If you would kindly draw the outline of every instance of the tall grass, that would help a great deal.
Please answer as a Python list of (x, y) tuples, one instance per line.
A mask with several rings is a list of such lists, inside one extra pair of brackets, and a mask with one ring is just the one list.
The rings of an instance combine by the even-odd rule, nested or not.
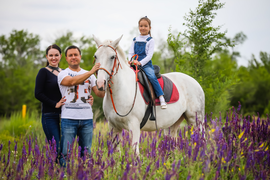
[[(9, 143), (4, 145), (0, 143), (0, 176), (3, 179), (63, 179), (65, 174), (67, 179), (199, 179), (270, 179), (270, 154), (269, 150), (270, 122), (269, 118), (264, 119), (247, 117), (243, 117), (239, 114), (240, 108), (230, 111), (225, 119), (207, 117), (203, 123), (206, 131), (201, 131), (197, 128), (192, 126), (185, 126), (180, 130), (177, 140), (164, 135), (162, 130), (155, 132), (141, 132), (140, 143), (140, 155), (137, 156), (131, 143), (131, 133), (126, 131), (122, 131), (122, 140), (112, 137), (112, 133), (108, 131), (108, 125), (107, 121), (95, 123), (92, 149), (91, 147), (92, 154), (80, 157), (77, 141), (74, 142), (73, 147), (68, 157), (67, 166), (65, 169), (54, 163), (56, 157), (54, 149), (46, 143), (44, 138), (36, 138), (44, 136), (40, 126), (36, 136), (31, 131), (25, 136), (19, 135), (18, 141)], [(16, 149), (20, 144), (21, 150)]]
[[(45, 136), (41, 125), (40, 116), (37, 112), (33, 111), (26, 113), (26, 117), (24, 119), (21, 112), (17, 112), (13, 113), (9, 118), (5, 117), (1, 118), (0, 125), (0, 142), (3, 146), (3, 148), (2, 152), (8, 153), (8, 145), (9, 143), (12, 149), (14, 148), (16, 143), (17, 143), (17, 151), (22, 150), (22, 145), (24, 144), (19, 142), (21, 142), (30, 137), (31, 137), (35, 138), (39, 140), (39, 142), (43, 142), (45, 140)], [(44, 146), (45, 142), (41, 144)]]

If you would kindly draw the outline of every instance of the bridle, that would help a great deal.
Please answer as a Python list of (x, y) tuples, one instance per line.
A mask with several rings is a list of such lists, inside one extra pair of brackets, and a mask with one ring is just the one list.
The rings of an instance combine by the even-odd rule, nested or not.
[[(112, 48), (115, 52), (116, 54), (114, 60), (114, 64), (111, 72), (110, 73), (107, 69), (103, 68), (98, 68), (98, 70), (104, 70), (110, 77), (108, 81), (108, 85), (111, 99), (112, 104), (115, 111), (117, 115), (121, 116), (119, 117), (124, 117), (128, 115), (132, 110), (134, 106), (137, 93), (137, 72), (136, 75), (136, 86), (134, 98), (131, 109), (124, 115), (119, 114), (117, 110), (116, 109), (113, 98), (112, 94), (113, 94), (111, 87), (111, 86), (110, 82), (111, 83), (113, 84), (112, 80), (111, 80), (114, 74), (115, 75), (116, 75), (119, 69), (119, 65), (120, 66), (122, 70), (122, 67), (119, 60), (116, 49), (113, 47), (109, 45), (100, 45), (98, 48), (98, 49), (103, 46), (104, 47), (108, 47)], [(115, 74), (114, 71), (115, 67), (116, 69)], [(95, 64), (95, 59), (94, 62)], [(136, 68), (137, 70), (137, 65)]]
[[(100, 68), (97, 70), (104, 70), (110, 77), (110, 82), (113, 75), (114, 75), (118, 72), (119, 68), (119, 66), (120, 66), (122, 70), (122, 67), (118, 58), (117, 52), (116, 49), (109, 45), (100, 45), (98, 48), (98, 49), (103, 46), (104, 47), (108, 47), (112, 48), (115, 52), (116, 54), (114, 59), (114, 63), (111, 73), (107, 70), (104, 68)], [(116, 73), (114, 74), (114, 68), (116, 68)], [(118, 60), (118, 64), (116, 66), (116, 64)], [(95, 64), (95, 59), (94, 62)]]

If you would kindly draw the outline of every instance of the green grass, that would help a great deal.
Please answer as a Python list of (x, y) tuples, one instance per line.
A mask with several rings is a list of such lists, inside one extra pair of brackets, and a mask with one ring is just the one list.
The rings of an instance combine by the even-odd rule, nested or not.
[[(156, 132), (141, 132), (140, 152), (139, 156), (134, 155), (133, 147), (131, 144), (131, 133), (125, 135), (118, 146), (121, 152), (115, 151), (111, 154), (108, 154), (112, 146), (112, 138), (109, 132), (108, 123), (102, 121), (94, 123), (93, 145), (91, 149), (93, 159), (84, 164), (81, 159), (77, 157), (78, 151), (75, 147), (73, 154), (74, 159), (69, 162), (73, 162), (72, 173), (67, 176), (68, 179), (78, 179), (77, 175), (82, 164), (85, 171), (89, 168), (89, 163), (94, 166), (89, 175), (93, 172), (97, 173), (101, 170), (103, 174), (102, 179), (125, 179), (125, 172), (128, 178), (139, 179), (165, 179), (165, 176), (169, 177), (170, 175), (174, 178), (185, 179), (189, 176), (193, 179), (214, 179), (217, 173), (217, 165), (221, 162), (221, 169), (219, 172), (219, 179), (239, 179), (239, 175), (246, 175), (246, 179), (254, 179), (254, 172), (245, 170), (247, 159), (242, 155), (245, 144), (239, 135), (243, 131), (237, 132), (235, 142), (235, 149), (234, 153), (236, 156), (227, 162), (223, 159), (228, 155), (225, 155), (220, 159), (217, 147), (219, 143), (213, 139), (214, 135), (218, 130), (211, 126), (206, 132), (205, 136), (207, 140), (205, 147), (197, 145), (192, 139), (192, 133), (194, 138), (195, 130), (191, 126), (188, 131), (183, 132), (184, 126), (187, 131), (187, 126), (181, 124), (183, 140), (189, 145), (185, 147), (191, 147), (191, 154), (190, 156), (187, 148), (181, 149), (173, 144), (179, 142), (180, 138), (175, 140), (169, 139), (162, 133), (160, 137)], [(0, 152), (0, 157), (3, 157), (0, 161), (0, 178), (1, 176), (1, 171), (4, 167), (3, 158), (4, 153), (7, 159), (8, 154), (11, 154), (10, 159), (13, 163), (8, 166), (10, 168), (14, 167), (15, 171), (24, 145), (27, 147), (27, 140), (32, 139), (32, 146), (37, 145), (43, 155), (43, 160), (41, 157), (40, 162), (47, 159), (45, 137), (42, 127), (39, 114), (33, 113), (28, 115), (24, 120), (19, 113), (15, 113), (9, 118), (5, 118), (0, 123), (0, 144), (3, 144), (3, 148)], [(33, 174), (31, 179), (35, 179), (38, 174), (38, 167), (32, 166), (31, 162), (40, 159), (33, 153), (27, 156), (28, 161), (24, 164), (24, 173), (23, 178), (29, 169), (34, 169)], [(199, 154), (205, 149), (207, 155), (203, 156), (198, 155), (196, 160), (193, 159), (196, 146), (200, 147)], [(163, 150), (166, 145), (174, 147), (176, 149), (167, 150)], [(61, 170), (59, 165), (55, 165), (54, 172)], [(258, 144), (253, 149), (264, 151), (258, 146), (262, 145)], [(13, 151), (16, 143), (18, 144), (17, 153)], [(49, 173), (47, 169), (49, 164), (47, 162), (44, 167), (47, 171), (44, 173)], [(43, 179), (51, 179), (49, 175), (45, 174)], [(56, 175), (54, 179), (58, 179), (60, 175)], [(156, 155), (150, 155), (153, 151)], [(263, 169), (260, 166), (257, 170)], [(181, 165), (176, 165), (181, 161)], [(230, 168), (230, 164), (234, 165)], [(174, 167), (178, 167), (176, 171)], [(126, 171), (129, 167), (129, 172)], [(11, 169), (9, 171), (14, 173)], [(224, 167), (228, 167), (226, 170)]]
[(14, 149), (15, 143), (16, 142), (18, 142), (18, 151), (21, 151), (22, 147), (23, 144), (19, 142), (26, 140), (24, 139), (31, 137), (36, 139), (43, 144), (45, 144), (45, 135), (42, 128), (40, 116), (37, 112), (26, 113), (26, 117), (24, 119), (22, 116), (21, 112), (17, 112), (12, 114), (9, 118), (5, 117), (1, 118), (0, 125), (0, 144), (3, 144), (3, 151), (4, 153), (8, 153), (8, 145), (10, 141), (11, 150), (12, 149)]

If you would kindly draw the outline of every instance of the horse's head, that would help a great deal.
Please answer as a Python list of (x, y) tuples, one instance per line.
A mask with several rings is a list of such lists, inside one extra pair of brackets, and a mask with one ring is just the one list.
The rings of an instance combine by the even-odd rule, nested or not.
[(102, 91), (105, 90), (105, 86), (108, 82), (108, 81), (112, 76), (112, 75), (116, 73), (119, 67), (119, 60), (117, 56), (117, 47), (123, 35), (122, 36), (114, 41), (110, 41), (108, 40), (102, 43), (100, 42), (101, 41), (94, 36), (93, 36), (98, 48), (94, 56), (96, 62), (101, 64), (100, 69), (98, 72), (97, 77), (97, 86), (98, 90)]

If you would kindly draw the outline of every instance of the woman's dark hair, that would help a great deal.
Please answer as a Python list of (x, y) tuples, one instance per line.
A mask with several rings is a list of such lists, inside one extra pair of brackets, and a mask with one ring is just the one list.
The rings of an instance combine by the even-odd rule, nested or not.
[[(61, 49), (58, 45), (54, 44), (49, 46), (48, 46), (46, 50), (46, 55), (48, 55), (48, 51), (51, 49), (55, 49), (59, 51), (59, 52), (61, 56)], [(46, 66), (50, 65), (49, 64), (49, 63), (47, 60)]]
[(68, 50), (73, 49), (78, 49), (78, 50), (81, 56), (81, 51), (77, 46), (73, 45), (69, 46), (65, 51), (65, 55), (67, 58), (67, 54)]
[[(138, 25), (140, 25), (140, 23), (142, 20), (146, 20), (148, 23), (150, 28), (151, 26), (151, 20), (146, 16), (139, 19), (141, 20), (138, 21)], [(147, 33), (150, 34), (151, 37), (151, 31), (150, 31)]]

